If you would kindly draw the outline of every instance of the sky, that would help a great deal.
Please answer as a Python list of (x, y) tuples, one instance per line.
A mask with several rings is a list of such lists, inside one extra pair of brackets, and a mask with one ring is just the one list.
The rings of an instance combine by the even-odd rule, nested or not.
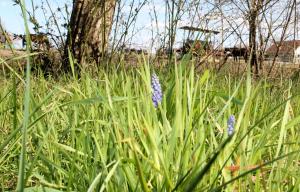
[(24, 29), (22, 20), (20, 12), (20, 8), (16, 6), (12, 6), (12, 1), (10, 0), (0, 0), (0, 18), (2, 23), (8, 31), (15, 33), (23, 33)]
[[(137, 48), (152, 49), (159, 48), (161, 36), (157, 35), (163, 33), (165, 29), (165, 1), (161, 0), (148, 0), (148, 3), (145, 4), (140, 11), (136, 21), (129, 31), (128, 37), (126, 42), (129, 46)], [(24, 34), (24, 26), (23, 19), (21, 15), (20, 7), (17, 5), (14, 6), (12, 0), (0, 0), (0, 18), (2, 23), (8, 32), (16, 34)], [(216, 10), (212, 10), (208, 3), (208, 5), (199, 8), (201, 13), (193, 18), (192, 16), (185, 14), (182, 19), (178, 24), (178, 26), (191, 25), (191, 21), (195, 19), (194, 25), (202, 24), (201, 28), (208, 28), (221, 31), (221, 26), (220, 17), (217, 15)], [(51, 8), (55, 14), (56, 17), (58, 17), (59, 25), (63, 24), (65, 21), (64, 17), (66, 17), (64, 10), (60, 12), (56, 10), (59, 7), (63, 8), (66, 3), (69, 7), (68, 11), (71, 11), (72, 0), (48, 0)], [(46, 11), (45, 15), (41, 8), (42, 4), (46, 0), (33, 0), (34, 6), (40, 7), (35, 10), (35, 16), (40, 24), (44, 25), (46, 20), (45, 17), (47, 18), (51, 16), (48, 6), (44, 4), (45, 10)], [(228, 39), (227, 37), (231, 32), (228, 24), (224, 21), (224, 30), (229, 29), (228, 33), (224, 33), (224, 38), (227, 38), (223, 46), (232, 46), (240, 43), (236, 35), (231, 35)], [(122, 17), (125, 22), (130, 9), (130, 3), (133, 0), (123, 0)], [(243, 18), (239, 15), (228, 10), (229, 18), (236, 25), (243, 23)], [(182, 45), (182, 41), (187, 37), (183, 30), (178, 30), (177, 32), (175, 48)], [(221, 43), (221, 34), (217, 35), (212, 35), (210, 40), (214, 42), (218, 45)], [(244, 41), (247, 42), (247, 27), (244, 26), (240, 29), (243, 34)], [(27, 9), (32, 13), (33, 11), (31, 4), (31, 0), (25, 0)], [(153, 10), (155, 10), (157, 15), (157, 23), (153, 20), (154, 14)], [(135, 0), (134, 8), (136, 7), (141, 0)], [(34, 33), (33, 26), (32, 24), (29, 26), (31, 33)], [(56, 28), (52, 23), (52, 28), (54, 29), (53, 33), (58, 33)], [(121, 31), (119, 27), (119, 33), (117, 33), (120, 37)], [(209, 18), (209, 20), (204, 21), (203, 18)], [(60, 29), (64, 32), (64, 28), (60, 26)], [(205, 36), (201, 36), (202, 40)], [(209, 22), (206, 25), (205, 22)]]
[[(164, 26), (163, 20), (165, 8), (163, 7), (164, 3), (160, 0), (152, 0), (143, 6), (138, 16), (135, 24), (133, 30), (130, 30), (128, 37), (130, 40), (130, 46), (145, 48), (149, 48), (152, 41), (151, 29), (153, 26), (153, 22), (149, 13), (155, 7), (159, 21), (158, 26), (161, 33)], [(0, 18), (1, 22), (7, 31), (11, 33), (18, 34), (24, 34), (24, 24), (19, 5), (12, 5), (14, 4), (12, 0), (0, 0)], [(60, 24), (63, 24), (63, 16), (56, 11), (58, 7), (64, 7), (65, 4), (69, 5), (70, 9), (73, 0), (48, 0), (53, 11), (54, 10)], [(39, 8), (35, 10), (35, 16), (41, 25), (45, 24), (45, 19), (44, 14), (41, 9), (42, 3), (46, 1), (37, 0), (33, 0), (34, 6), (38, 6)], [(125, 0), (123, 5), (122, 11), (124, 15), (124, 21), (128, 15), (130, 8), (130, 4)], [(31, 3), (31, 0), (25, 0), (26, 8), (31, 12), (33, 11)], [(33, 26), (31, 23), (29, 26), (31, 33), (34, 33)], [(48, 7), (47, 9), (47, 17), (51, 16)], [(134, 6), (138, 6), (139, 1), (135, 1)], [(52, 27), (57, 34), (57, 30), (55, 26)], [(130, 39), (131, 34), (136, 34)], [(44, 8), (48, 6), (44, 4)], [(64, 31), (64, 30), (61, 26), (61, 30)]]
[[(21, 13), (21, 9), (19, 5), (14, 5), (14, 2), (11, 0), (0, 0), (0, 20), (5, 29), (10, 33), (16, 34), (20, 35), (25, 33), (24, 21)], [(46, 13), (46, 17), (50, 17), (50, 12), (47, 5), (46, 4), (42, 5), (41, 0), (33, 0), (34, 6), (35, 7), (39, 7), (33, 11), (32, 5), (32, 1), (30, 0), (25, 0), (25, 4), (27, 9), (28, 10), (32, 13), (34, 12), (36, 18), (41, 25), (45, 25), (45, 17), (43, 11), (42, 12), (41, 6), (47, 7)], [(64, 7), (65, 4), (68, 3), (70, 4), (71, 0), (48, 0), (49, 3), (51, 8), (59, 18), (63, 18), (61, 14), (57, 12), (57, 7)], [(21, 40), (13, 42), (15, 43), (16, 48), (21, 48)], [(29, 22), (29, 29), (31, 33), (35, 33), (33, 29), (34, 25)], [(60, 19), (61, 22), (64, 19)]]
[[(24, 32), (24, 24), (21, 12), (20, 6), (18, 5), (14, 5), (14, 2), (11, 0), (0, 0), (0, 18), (7, 31), (12, 32), (10, 33), (23, 34)], [(49, 0), (50, 5), (54, 10), (58, 7), (63, 7), (65, 3), (69, 3), (72, 1), (70, 0)], [(45, 20), (42, 11), (38, 8), (35, 16), (36, 16), (39, 22), (43, 23)], [(32, 11), (31, 0), (25, 0), (25, 2), (26, 6), (29, 11)], [(34, 6), (41, 6), (41, 0), (33, 0), (34, 4)], [(33, 32), (32, 27), (32, 25), (30, 25), (30, 31)]]
[[(136, 21), (134, 24), (134, 27), (130, 28), (128, 37), (127, 42), (130, 47), (149, 49), (153, 50), (159, 47), (161, 43), (162, 34), (165, 29), (165, 1), (161, 0), (148, 0), (148, 3), (145, 4), (140, 11)], [(17, 5), (14, 6), (12, 0), (0, 0), (0, 18), (2, 23), (8, 32), (16, 34), (24, 34), (24, 26), (23, 19), (21, 15), (20, 7)], [(65, 4), (71, 5), (73, 0), (48, 0), (52, 9), (55, 13), (59, 20), (60, 24), (64, 23), (63, 22), (63, 15), (57, 12), (57, 7), (64, 7)], [(41, 0), (33, 0), (34, 6), (38, 6), (39, 8), (35, 10), (35, 16), (40, 24), (45, 24), (45, 19), (44, 14), (41, 9), (41, 2), (46, 2)], [(177, 33), (175, 47), (181, 46), (184, 38), (186, 38), (186, 33), (182, 30), (178, 30)], [(122, 11), (124, 15), (123, 19), (125, 20), (128, 15), (130, 8), (130, 2), (133, 2), (128, 0), (124, 0), (122, 6), (123, 6)], [(190, 19), (188, 15), (184, 15), (182, 21), (179, 22), (178, 26), (190, 25), (191, 17)], [(25, 0), (26, 5), (27, 9), (31, 12), (33, 11), (31, 4), (31, 0)], [(218, 35), (217, 37), (213, 37), (212, 41), (217, 41), (221, 38)], [(29, 27), (31, 33), (35, 33), (34, 32), (32, 23)], [(155, 10), (157, 18), (157, 24), (154, 19), (154, 14), (153, 10)], [(52, 16), (51, 15), (48, 8), (47, 9), (46, 17)], [(136, 0), (134, 6), (136, 7), (141, 0)], [(53, 27), (55, 32), (57, 33), (56, 27)], [(216, 24), (210, 24), (213, 25), (216, 27)], [(195, 23), (197, 25), (197, 18)], [(206, 10), (209, 10), (208, 6)], [(153, 27), (155, 29), (153, 32)], [(157, 34), (161, 34), (160, 36)]]

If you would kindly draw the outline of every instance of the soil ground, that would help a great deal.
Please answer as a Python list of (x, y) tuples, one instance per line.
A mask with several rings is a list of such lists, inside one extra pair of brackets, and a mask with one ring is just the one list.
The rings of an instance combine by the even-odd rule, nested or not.
[(3, 58), (8, 59), (6, 58), (11, 58), (15, 56), (17, 55), (18, 56), (24, 55), (26, 52), (22, 50), (17, 50), (13, 51), (15, 52), (15, 55), (14, 54), (11, 50), (7, 49), (0, 49), (0, 57)]

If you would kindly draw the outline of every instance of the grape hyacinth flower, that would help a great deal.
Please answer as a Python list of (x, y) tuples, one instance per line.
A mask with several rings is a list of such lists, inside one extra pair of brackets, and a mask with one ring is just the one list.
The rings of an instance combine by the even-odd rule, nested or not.
[(152, 93), (152, 101), (155, 108), (157, 108), (159, 104), (160, 104), (162, 100), (162, 95), (163, 97), (161, 87), (158, 76), (154, 73), (153, 73), (151, 77), (151, 81)]
[(235, 119), (234, 115), (231, 115), (228, 120), (227, 125), (228, 131), (227, 129), (228, 133), (228, 136), (232, 136), (234, 133), (234, 129)]

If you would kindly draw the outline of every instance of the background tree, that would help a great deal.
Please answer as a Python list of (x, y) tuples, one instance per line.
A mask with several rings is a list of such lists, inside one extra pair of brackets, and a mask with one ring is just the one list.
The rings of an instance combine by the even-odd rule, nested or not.
[(255, 70), (255, 74), (258, 74), (258, 70), (257, 53), (257, 35), (256, 37), (257, 23), (258, 16), (260, 12), (260, 11), (263, 7), (263, 4), (264, 0), (249, 0), (247, 1), (248, 11), (248, 15), (249, 31), (249, 42), (250, 56), (250, 60), (251, 70), (254, 66)]
[[(91, 61), (98, 63), (102, 55), (104, 55), (107, 47), (108, 42), (108, 38), (111, 30), (113, 17), (116, 3), (116, 0), (73, 0), (73, 7), (69, 24), (68, 32), (65, 49), (65, 58), (69, 57), (68, 50), (69, 50), (76, 61), (82, 65)], [(67, 70), (68, 65), (64, 66)]]
[[(248, 0), (244, 1), (238, 0), (236, 0), (231, 2), (242, 12), (245, 17), (245, 18), (248, 23), (249, 37), (249, 43), (250, 59), (251, 71), (252, 71), (257, 75), (258, 75), (259, 71), (258, 63), (257, 50), (257, 34), (259, 17), (262, 12), (268, 9), (268, 4), (269, 6), (272, 1), (273, 0)], [(253, 71), (253, 67), (255, 70)]]
[[(250, 59), (251, 71), (258, 75), (259, 72), (257, 51), (257, 45), (258, 35), (257, 37), (258, 32), (261, 33), (260, 29), (262, 20), (262, 13), (266, 12), (267, 11), (272, 7), (280, 1), (278, 0), (245, 0), (247, 1), (239, 0), (234, 0), (230, 2), (235, 5), (238, 11), (240, 11), (245, 18), (248, 24), (248, 39), (249, 43)], [(258, 40), (262, 41), (262, 37), (260, 35)], [(260, 58), (263, 53), (259, 53), (259, 60)], [(264, 42), (260, 42), (261, 45)], [(270, 34), (267, 35), (270, 36)]]

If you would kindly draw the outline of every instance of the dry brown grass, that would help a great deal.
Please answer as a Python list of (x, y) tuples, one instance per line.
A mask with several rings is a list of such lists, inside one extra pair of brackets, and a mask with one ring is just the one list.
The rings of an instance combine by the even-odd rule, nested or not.
[[(34, 56), (32, 56), (33, 61), (32, 64), (32, 68), (34, 69), (38, 67), (45, 71), (47, 73), (57, 73), (57, 71), (53, 71), (60, 69), (62, 64), (60, 55), (58, 50), (54, 49), (52, 49), (48, 51), (41, 51), (37, 50), (35, 51)], [(0, 57), (2, 61), (0, 65), (2, 74), (8, 74), (11, 69), (15, 70), (19, 72), (24, 71), (26, 61), (25, 59), (27, 54), (26, 51), (20, 50), (12, 50), (14, 51), (7, 49), (0, 49)]]
[[(195, 66), (197, 66), (197, 71), (201, 72), (207, 69), (220, 73), (225, 74), (231, 74), (236, 76), (240, 76), (246, 72), (247, 66), (244, 60), (234, 61), (231, 57), (224, 63), (224, 58), (216, 58), (210, 57), (205, 60), (203, 59), (193, 58), (187, 63), (189, 64), (194, 63)], [(117, 64), (122, 64), (125, 68), (138, 67), (144, 63), (144, 59), (149, 60), (151, 65), (153, 65), (157, 68), (163, 68), (167, 65), (168, 61), (168, 56), (154, 56), (138, 54), (125, 54), (122, 56), (118, 56), (111, 60), (112, 63)], [(300, 65), (290, 63), (276, 62), (269, 75), (269, 71), (271, 67), (271, 63), (266, 61), (260, 69), (259, 77), (273, 79), (284, 79), (292, 77), (296, 73), (300, 72)], [(49, 52), (41, 54), (35, 57), (35, 63), (39, 63), (40, 60), (43, 63), (42, 68), (47, 70), (47, 72), (51, 72), (54, 69), (58, 70), (62, 64), (60, 56), (58, 50), (50, 50)], [(12, 58), (21, 57), (27, 54), (25, 51), (17, 50), (13, 52), (7, 49), (0, 49), (0, 58), (4, 59), (12, 68), (20, 70), (25, 65), (25, 59), (21, 59), (17, 62)], [(2, 64), (1, 68), (3, 72), (6, 67)], [(48, 58), (46, 64), (43, 59)], [(181, 60), (177, 58), (177, 62), (178, 64)]]
[(3, 58), (7, 59), (12, 58), (18, 56), (25, 55), (26, 53), (25, 51), (19, 50), (14, 50), (14, 52), (10, 51), (12, 50), (6, 49), (0, 49), (0, 57)]

